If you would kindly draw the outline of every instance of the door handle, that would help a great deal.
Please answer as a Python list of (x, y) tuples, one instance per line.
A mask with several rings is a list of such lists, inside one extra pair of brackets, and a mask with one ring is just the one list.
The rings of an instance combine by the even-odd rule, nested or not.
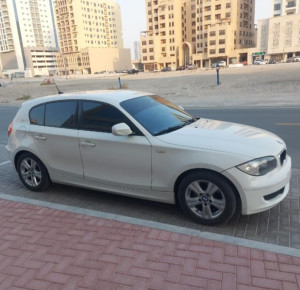
[(48, 139), (44, 136), (40, 136), (38, 135), (33, 137), (35, 137), (35, 139), (40, 140), (46, 140)]
[(97, 144), (89, 142), (81, 141), (80, 143), (82, 146), (95, 147), (96, 145)]

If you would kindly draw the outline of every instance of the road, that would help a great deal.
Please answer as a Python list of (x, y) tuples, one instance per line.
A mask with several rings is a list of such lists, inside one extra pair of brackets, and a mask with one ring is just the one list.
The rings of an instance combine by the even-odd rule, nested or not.
[(16, 107), (0, 107), (0, 193), (12, 196), (30, 198), (38, 202), (44, 201), (114, 214), (137, 218), (144, 220), (160, 222), (165, 224), (178, 226), (230, 236), (265, 242), (300, 249), (300, 177), (299, 160), (299, 138), (300, 108), (246, 109), (188, 109), (188, 111), (196, 116), (243, 123), (269, 130), (281, 136), (287, 143), (289, 152), (293, 159), (293, 169), (291, 181), (291, 190), (287, 197), (276, 207), (264, 212), (248, 216), (243, 216), (237, 213), (228, 223), (212, 227), (203, 226), (195, 223), (185, 216), (176, 206), (131, 198), (90, 190), (68, 186), (53, 184), (47, 191), (38, 193), (29, 191), (23, 186), (11, 164), (7, 162), (7, 156), (4, 148), (7, 138), (7, 127), (17, 109)]
[[(201, 117), (234, 122), (250, 125), (261, 128), (272, 132), (278, 135), (286, 142), (289, 154), (292, 158), (293, 162), (293, 168), (300, 168), (300, 108), (249, 108), (217, 109), (211, 109), (187, 108), (188, 112), (197, 117)], [(18, 107), (8, 106), (0, 106), (0, 141), (2, 144), (6, 142), (7, 138), (7, 128), (13, 117), (18, 109)]]

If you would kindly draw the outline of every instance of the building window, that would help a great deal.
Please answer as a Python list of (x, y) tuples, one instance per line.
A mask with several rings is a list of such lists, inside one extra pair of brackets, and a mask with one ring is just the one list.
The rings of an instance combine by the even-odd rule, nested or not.
[(225, 53), (225, 49), (224, 48), (220, 48), (222, 49), (219, 49), (219, 53)]
[(216, 50), (215, 49), (211, 49), (210, 52), (210, 54), (216, 54)]
[(274, 11), (279, 10), (281, 9), (281, 5), (279, 2), (278, 4), (274, 4)]

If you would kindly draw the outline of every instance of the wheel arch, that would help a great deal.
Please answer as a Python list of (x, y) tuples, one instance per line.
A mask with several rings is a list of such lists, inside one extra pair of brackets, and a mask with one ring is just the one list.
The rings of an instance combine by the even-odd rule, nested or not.
[(27, 150), (21, 150), (15, 154), (14, 159), (14, 165), (17, 170), (17, 165), (19, 157), (23, 154), (25, 153), (29, 153), (34, 155), (38, 158), (35, 154)]
[(212, 173), (219, 176), (230, 184), (237, 198), (237, 206), (240, 207), (241, 205), (241, 198), (239, 193), (236, 187), (233, 182), (225, 176), (218, 172), (213, 170), (201, 168), (194, 168), (196, 169), (191, 169), (184, 172), (179, 175), (176, 180), (174, 186), (173, 190), (174, 192), (174, 197), (176, 205), (178, 205), (178, 189), (181, 182), (188, 174), (195, 173), (199, 173), (203, 172), (208, 173)]

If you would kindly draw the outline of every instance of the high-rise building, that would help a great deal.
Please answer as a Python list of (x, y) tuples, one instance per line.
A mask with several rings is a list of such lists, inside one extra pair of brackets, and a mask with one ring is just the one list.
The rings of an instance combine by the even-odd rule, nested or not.
[(0, 0), (0, 23), (1, 27), (0, 38), (0, 44), (1, 60), (4, 74), (8, 75), (24, 72), (29, 76), (40, 74), (48, 74), (56, 70), (56, 63), (55, 54), (58, 48), (57, 40), (55, 30), (52, 4), (52, 0)]
[(272, 15), (275, 17), (279, 16), (283, 16), (288, 15), (300, 13), (300, 0), (273, 0), (273, 11)]
[(123, 44), (121, 18), (120, 6), (113, 0), (54, 0), (54, 4), (56, 17), (56, 21), (59, 37), (60, 52), (57, 56), (58, 65), (58, 69), (61, 74), (77, 73), (78, 74), (94, 73), (101, 70), (110, 70), (130, 68), (130, 49), (123, 49)]
[(205, 0), (201, 1), (191, 0), (146, 0), (147, 31), (141, 32), (141, 55), (145, 70), (156, 70), (168, 66), (174, 69), (180, 66), (185, 66), (189, 64), (193, 64), (199, 67), (209, 66), (213, 63), (222, 60), (226, 61), (227, 64), (248, 61), (247, 48), (255, 47), (255, 31), (254, 22), (255, 0)]

